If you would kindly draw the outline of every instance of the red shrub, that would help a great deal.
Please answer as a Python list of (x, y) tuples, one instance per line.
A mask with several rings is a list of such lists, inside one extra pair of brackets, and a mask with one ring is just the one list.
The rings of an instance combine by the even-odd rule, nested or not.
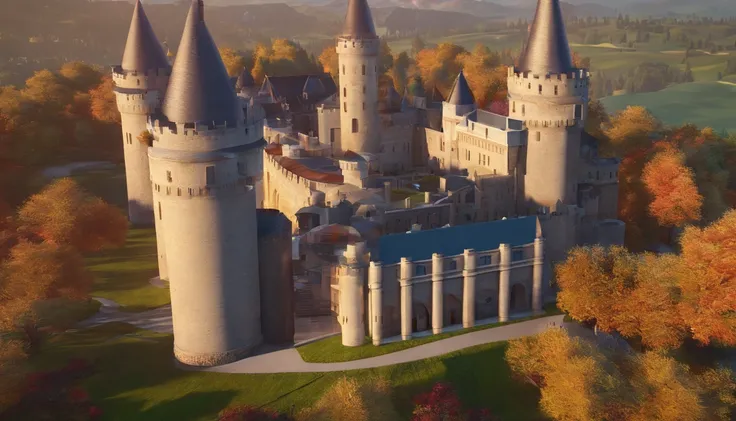
[(430, 392), (419, 395), (414, 399), (416, 405), (413, 414), (412, 421), (500, 421), (487, 409), (464, 411), (460, 400), (451, 386), (443, 383), (437, 383)]

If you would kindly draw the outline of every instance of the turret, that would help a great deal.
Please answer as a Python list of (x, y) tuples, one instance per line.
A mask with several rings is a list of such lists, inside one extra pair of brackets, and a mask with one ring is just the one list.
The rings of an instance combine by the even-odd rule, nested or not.
[(128, 218), (135, 225), (153, 225), (152, 190), (149, 175), (147, 151), (149, 145), (138, 137), (146, 130), (147, 116), (155, 112), (160, 108), (171, 70), (169, 63), (145, 13), (141, 2), (137, 1), (134, 7), (133, 15), (121, 65), (113, 67), (113, 77), (118, 108), (120, 112), (124, 143), (123, 147), (126, 172), (126, 183), (128, 199)]
[(351, 150), (357, 152), (379, 153), (380, 148), (379, 120), (377, 108), (378, 102), (378, 74), (377, 66), (380, 41), (376, 34), (370, 10), (366, 0), (349, 0), (344, 29), (337, 39), (336, 50), (338, 54), (340, 91), (339, 102), (341, 117), (341, 153)]
[(524, 179), (525, 207), (532, 211), (547, 208), (553, 212), (560, 204), (575, 204), (580, 142), (587, 108), (589, 75), (586, 70), (574, 68), (567, 38), (559, 0), (539, 0), (535, 18), (530, 29), (528, 42), (517, 67), (509, 69), (508, 84), (510, 117), (524, 121), (528, 129), (527, 157)]
[(471, 112), (476, 108), (474, 95), (473, 95), (462, 71), (457, 76), (448, 99), (442, 102), (442, 113), (443, 135), (445, 143), (442, 153), (442, 157), (445, 163), (445, 169), (451, 170), (458, 167), (458, 149), (455, 145), (457, 141), (455, 137), (455, 128), (465, 115)]
[(154, 135), (153, 147), (148, 150), (154, 194), (157, 230), (162, 234), (158, 241), (164, 245), (168, 265), (172, 307), (175, 357), (186, 365), (207, 366), (228, 363), (248, 355), (261, 341), (256, 208), (254, 188), (245, 182), (251, 168), (243, 167), (239, 155), (260, 145), (247, 136), (242, 108), (204, 20), (204, 7), (201, 0), (194, 0), (191, 6), (178, 50), (162, 112), (150, 118), (150, 128)]

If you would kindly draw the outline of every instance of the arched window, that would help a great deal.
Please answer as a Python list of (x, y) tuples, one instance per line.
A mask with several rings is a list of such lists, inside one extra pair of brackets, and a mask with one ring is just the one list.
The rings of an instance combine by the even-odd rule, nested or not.
[(344, 102), (344, 112), (347, 112), (347, 104), (348, 103)]
[(554, 94), (557, 95), (558, 95), (558, 87), (559, 86), (555, 85), (554, 90)]
[(364, 65), (362, 65), (362, 75), (365, 75), (366, 73), (366, 66)]
[(525, 116), (525, 105), (522, 105), (522, 116)]
[(536, 140), (537, 142), (541, 141), (541, 132), (536, 132)]
[(344, 86), (343, 91), (343, 97), (346, 98), (347, 94), (346, 88)]
[(539, 94), (542, 94), (543, 90), (543, 86), (541, 84), (538, 86)]
[(344, 64), (342, 67), (342, 72), (344, 76), (346, 73), (346, 69)]
[(352, 133), (358, 133), (359, 129), (358, 119), (354, 118), (353, 120), (352, 118)]

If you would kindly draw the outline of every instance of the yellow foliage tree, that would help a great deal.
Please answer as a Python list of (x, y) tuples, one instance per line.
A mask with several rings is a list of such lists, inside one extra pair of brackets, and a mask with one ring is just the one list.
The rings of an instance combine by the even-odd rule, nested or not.
[(329, 73), (336, 82), (339, 82), (339, 63), (338, 56), (336, 50), (334, 46), (327, 46), (320, 54), (318, 59), (325, 73)]
[(660, 225), (680, 227), (691, 221), (696, 221), (700, 219), (703, 200), (695, 184), (693, 171), (684, 164), (685, 158), (684, 154), (675, 150), (670, 149), (658, 153), (643, 169), (642, 180), (653, 199), (649, 206), (650, 214), (655, 217)]
[(63, 178), (53, 182), (37, 194), (32, 196), (20, 209), (18, 216), (21, 231), (33, 236), (37, 236), (45, 241), (59, 245), (69, 245), (82, 252), (99, 250), (124, 244), (127, 231), (127, 219), (117, 208), (105, 203), (100, 199), (91, 196), (82, 189), (71, 178)]
[(224, 47), (219, 49), (219, 52), (229, 76), (232, 77), (236, 77), (240, 75), (243, 71), (245, 67), (245, 58), (238, 54), (234, 49)]
[(686, 336), (686, 327), (677, 307), (679, 291), (677, 285), (677, 277), (679, 273), (680, 261), (679, 257), (672, 255), (655, 256), (648, 254), (643, 256), (638, 263), (634, 282), (634, 286), (630, 286), (622, 298), (613, 302), (612, 305), (615, 309), (614, 324), (616, 330), (624, 336), (641, 338), (642, 345), (651, 348), (678, 348)]
[(736, 345), (736, 318), (732, 317), (736, 309), (736, 210), (732, 210), (710, 226), (703, 228), (691, 226), (686, 228), (681, 238), (683, 269), (679, 281), (679, 286), (682, 292), (682, 298), (679, 304), (679, 309), (694, 338), (704, 344), (708, 344), (714, 341), (731, 346)]
[(105, 75), (100, 84), (89, 92), (90, 98), (90, 112), (93, 118), (102, 122), (117, 123), (121, 123), (121, 117), (117, 107), (116, 99), (114, 91), (114, 83), (111, 76)]
[(505, 99), (507, 94), (507, 72), (506, 67), (501, 65), (501, 61), (499, 55), (490, 51), (486, 46), (479, 44), (475, 47), (472, 53), (465, 52), (458, 55), (457, 60), (460, 64), (467, 80), (473, 92), (479, 107), (484, 108), (494, 101)]
[(30, 100), (39, 104), (53, 107), (60, 108), (69, 103), (72, 97), (72, 90), (67, 87), (57, 75), (48, 70), (42, 70), (36, 72), (31, 78), (27, 79), (25, 89), (22, 91), (24, 96)]
[(340, 420), (363, 421), (397, 421), (401, 419), (393, 406), (391, 399), (389, 383), (385, 379), (370, 380), (360, 383), (356, 379), (343, 377), (334, 383), (317, 402), (314, 406), (303, 411), (297, 417), (297, 421), (327, 421)]
[(434, 48), (421, 50), (416, 54), (415, 61), (415, 66), (421, 78), (425, 83), (425, 87), (429, 87), (438, 86), (441, 91), (448, 92), (451, 87), (451, 84), (461, 69), (461, 63), (458, 62), (457, 57), (462, 53), (466, 52), (463, 47), (449, 43), (441, 43)]
[(72, 88), (78, 91), (88, 91), (101, 83), (102, 73), (94, 67), (81, 62), (70, 62), (64, 64), (59, 71), (60, 75), (67, 80)]
[(638, 106), (630, 106), (625, 109), (615, 114), (606, 126), (604, 131), (605, 137), (610, 143), (605, 143), (601, 145), (604, 153), (620, 156), (624, 156), (639, 148), (647, 148), (651, 146), (650, 135), (660, 129), (660, 123), (644, 107)]
[(616, 246), (606, 249), (599, 246), (589, 248), (575, 248), (569, 252), (567, 260), (556, 267), (556, 277), (560, 290), (557, 297), (558, 306), (564, 311), (568, 312), (572, 318), (581, 321), (589, 321), (594, 320), (599, 328), (605, 331), (610, 331), (616, 328), (615, 320), (617, 312), (611, 304), (623, 297), (625, 285), (630, 284), (636, 274), (637, 264), (636, 257), (631, 255), (625, 248)]

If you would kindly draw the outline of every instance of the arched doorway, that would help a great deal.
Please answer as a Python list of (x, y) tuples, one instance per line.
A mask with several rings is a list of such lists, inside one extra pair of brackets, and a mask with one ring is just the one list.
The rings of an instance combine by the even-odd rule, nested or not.
[(521, 284), (516, 284), (511, 288), (510, 297), (510, 311), (515, 312), (528, 310), (529, 306), (525, 287)]
[(462, 324), (462, 303), (455, 295), (451, 294), (447, 294), (444, 298), (444, 307), (443, 326), (449, 326)]
[(476, 293), (475, 312), (475, 316), (476, 320), (481, 320), (490, 318), (498, 315), (498, 300), (496, 291), (491, 289), (482, 289)]
[(419, 332), (424, 331), (429, 329), (429, 313), (425, 305), (415, 302), (412, 305), (413, 312), (412, 323), (412, 332)]

